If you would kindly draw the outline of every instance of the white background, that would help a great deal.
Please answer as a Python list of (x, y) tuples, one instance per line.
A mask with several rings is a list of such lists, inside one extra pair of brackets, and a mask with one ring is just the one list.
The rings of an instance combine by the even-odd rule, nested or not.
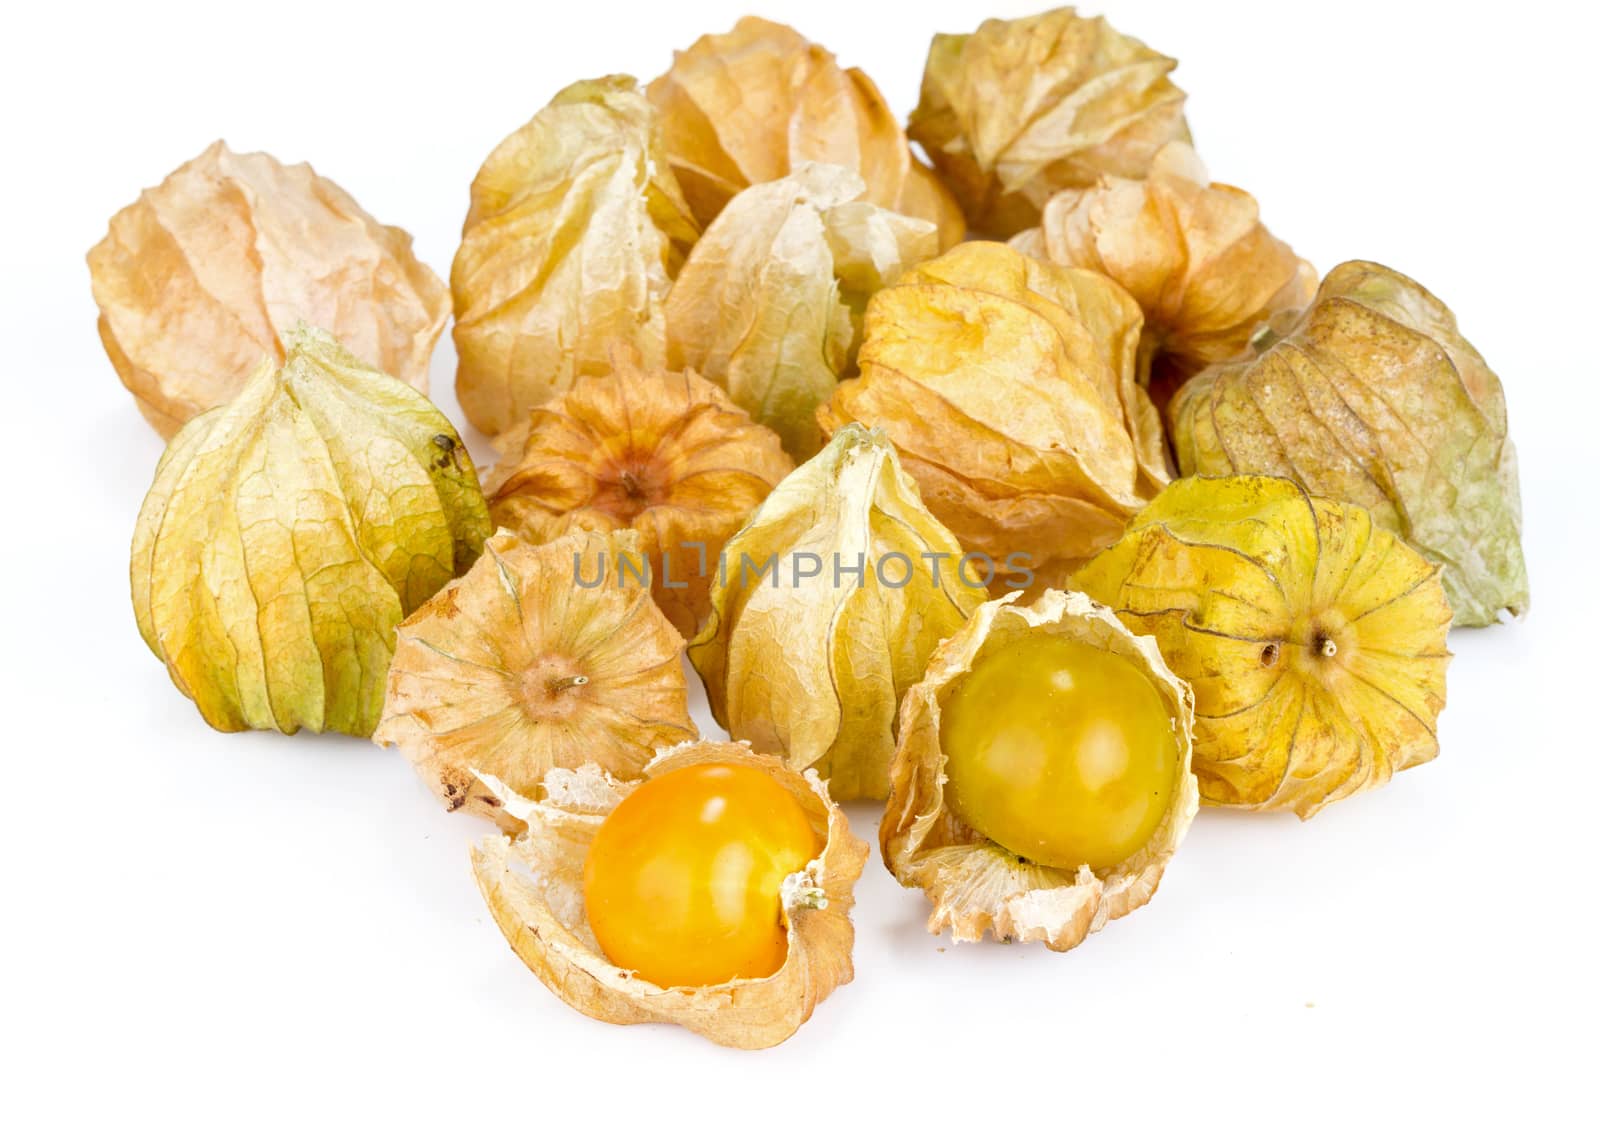
[[(992, 1127), (1400, 1125), (1410, 1119), (1594, 1126), (1596, 742), (1596, 366), (1595, 17), (1573, 5), (1106, 3), (1115, 25), (1178, 58), (1195, 137), (1215, 176), (1255, 192), (1270, 226), (1324, 270), (1345, 258), (1374, 258), (1414, 275), (1442, 296), (1504, 380), (1522, 467), (1534, 609), (1524, 624), (1455, 634), (1440, 759), (1311, 821), (1202, 812), (1153, 903), (1066, 955), (992, 944), (956, 947), (923, 932), (923, 897), (897, 887), (874, 859), (858, 889), (856, 974), (785, 1047), (759, 1054), (727, 1052), (674, 1028), (611, 1028), (571, 1012), (520, 966), (483, 910), (466, 863), (474, 822), (441, 812), (398, 754), (352, 740), (211, 733), (139, 641), (127, 599), (126, 543), (161, 447), (100, 352), (83, 258), (113, 212), (214, 139), (316, 164), (381, 220), (409, 228), (425, 261), (447, 275), (473, 172), (492, 146), (570, 80), (619, 70), (650, 77), (699, 32), (725, 30), (749, 3), (661, 3), (229, 4), (28, 5), (7, 12), (0, 86), (5, 172), (0, 184), (0, 348), (5, 806), (0, 822), (0, 1118), (9, 1126), (576, 1126), (579, 1121), (821, 1126), (835, 1118)], [(875, 77), (898, 112), (913, 106), (927, 38), (1031, 3), (769, 1), (764, 14), (790, 21)], [(436, 397), (457, 422), (448, 335), (432, 367)], [(875, 840), (871, 807), (854, 807), (856, 832)]]

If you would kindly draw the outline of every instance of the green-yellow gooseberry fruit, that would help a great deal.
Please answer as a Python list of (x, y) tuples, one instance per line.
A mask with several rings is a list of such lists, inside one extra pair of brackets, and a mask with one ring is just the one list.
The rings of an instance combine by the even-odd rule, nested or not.
[(947, 797), (951, 809), (971, 828), (1018, 856), (1036, 863), (1064, 869), (1113, 867), (1132, 856), (1149, 840), (1169, 808), (1176, 790), (1179, 753), (1172, 717), (1160, 692), (1132, 662), (1116, 654), (1058, 635), (1036, 631), (980, 653), (971, 670), (954, 688), (942, 707), (941, 742), (946, 759)]

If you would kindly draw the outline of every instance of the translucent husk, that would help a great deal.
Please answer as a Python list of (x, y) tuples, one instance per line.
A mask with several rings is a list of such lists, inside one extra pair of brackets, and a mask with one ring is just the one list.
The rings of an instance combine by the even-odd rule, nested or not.
[(621, 778), (636, 778), (658, 748), (691, 739), (698, 733), (687, 711), (687, 683), (682, 664), (682, 639), (651, 598), (638, 534), (628, 530), (607, 533), (579, 530), (541, 546), (532, 546), (501, 530), (487, 541), (477, 565), (401, 623), (381, 721), (373, 741), (398, 745), (446, 807), (478, 813), (514, 831), (520, 824), (481, 778), (488, 774), (519, 794), (536, 799), (549, 771), (592, 763)]
[(826, 434), (853, 420), (881, 429), (892, 439), (928, 506), (968, 550), (988, 554), (1009, 580), (1053, 579), (1118, 538), (1128, 518), (1166, 482), (1168, 473), (1160, 419), (1136, 378), (1142, 316), (1136, 303), (1116, 284), (1096, 273), (1044, 263), (1003, 244), (974, 241), (912, 269), (873, 298), (867, 310), (859, 379), (843, 383), (818, 416)]
[(666, 312), (669, 360), (674, 367), (692, 367), (727, 390), (737, 404), (782, 435), (786, 449), (798, 459), (814, 455), (822, 443), (815, 415), (842, 377), (854, 376), (862, 312), (872, 294), (897, 278), (908, 267), (938, 253), (934, 225), (894, 213), (861, 199), (866, 186), (859, 176), (837, 165), (803, 164), (792, 175), (744, 189), (728, 203), (695, 246), (667, 297)]
[(414, 389), (362, 364), (323, 332), (300, 326), (284, 334), (288, 355), (281, 368), (266, 361), (231, 403), (193, 418), (169, 444), (141, 510), (133, 542), (130, 568), (134, 608), (143, 638), (210, 725), (219, 729), (332, 730), (365, 737), (377, 722), (397, 623), (477, 558), (490, 525), (473, 464), (448, 420)]
[(606, 372), (612, 342), (629, 341), (651, 366), (664, 360), (663, 299), (698, 230), (664, 157), (656, 114), (631, 77), (612, 76), (570, 85), (491, 153), (473, 182), (470, 208), (451, 274), (456, 320), (453, 334), (459, 357), (456, 393), (472, 424), (493, 438), (523, 425), (530, 410), (569, 387), (578, 376)]
[[(1187, 686), (1168, 668), (1152, 639), (1134, 636), (1108, 611), (1080, 593), (1049, 590), (1029, 606), (1014, 593), (980, 607), (966, 626), (934, 652), (925, 676), (907, 692), (900, 710), (900, 734), (891, 772), (892, 788), (879, 833), (884, 863), (903, 885), (923, 888), (933, 905), (927, 928), (936, 935), (948, 928), (957, 941), (978, 941), (988, 932), (1001, 941), (1042, 942), (1053, 951), (1071, 950), (1093, 932), (1148, 902), (1195, 815), (1200, 795), (1190, 766), (1193, 699)], [(1178, 784), (1169, 810), (1148, 841), (1135, 855), (1112, 868), (1094, 870), (1082, 865), (1075, 873), (1022, 860), (964, 824), (945, 802), (945, 758), (940, 737), (942, 701), (983, 653), (1030, 633), (1054, 633), (1100, 648), (1131, 661), (1150, 679), (1169, 708), (1179, 751)]]
[(88, 255), (100, 337), (111, 361), (145, 417), (167, 439), (195, 415), (233, 400), (265, 356), (282, 365), (288, 352), (287, 333), (302, 321), (324, 327), (363, 362), (426, 392), (430, 354), (449, 314), (448, 293), (439, 278), (412, 253), (411, 238), (403, 229), (381, 225), (338, 186), (303, 164), (286, 166), (264, 153), (234, 154), (220, 140), (112, 217), (108, 234)]
[(756, 754), (739, 742), (699, 742), (662, 751), (643, 772), (647, 778), (695, 763), (718, 762), (755, 766), (772, 775), (803, 807), (825, 846), (816, 858), (784, 882), (782, 895), (788, 950), (784, 964), (771, 976), (697, 988), (661, 988), (606, 961), (585, 919), (582, 890), (584, 858), (601, 821), (633, 789), (593, 765), (550, 772), (543, 801), (527, 802), (493, 781), (506, 807), (527, 824), (519, 840), (492, 835), (472, 850), (473, 871), (491, 914), (519, 958), (565, 1003), (593, 1018), (616, 1024), (659, 1022), (680, 1025), (719, 1044), (754, 1050), (786, 1041), (810, 1016), (817, 1003), (853, 977), (851, 957), (854, 933), (850, 918), (854, 887), (869, 852), (866, 844), (851, 834), (847, 820), (814, 772), (799, 774), (774, 757)]
[(710, 610), (710, 581), (724, 543), (793, 466), (772, 431), (753, 422), (720, 388), (691, 371), (678, 373), (644, 367), (632, 347), (615, 347), (610, 374), (580, 378), (566, 393), (534, 411), (519, 456), (496, 467), (486, 483), (492, 518), (534, 544), (547, 542), (573, 530), (635, 530), (651, 567), (652, 594), (679, 633), (692, 637)]
[(957, 572), (964, 552), (955, 539), (923, 506), (914, 483), (902, 470), (893, 447), (881, 434), (851, 426), (780, 484), (725, 547), (725, 566), (712, 587), (712, 616), (687, 653), (704, 680), (713, 715), (735, 739), (749, 740), (758, 750), (784, 755), (794, 769), (817, 768), (836, 799), (881, 798), (887, 794), (896, 705), (902, 692), (921, 676), (933, 647), (960, 627), (985, 594)]
[(1436, 718), (1444, 705), (1450, 611), (1436, 566), (1382, 527), (1361, 507), (1313, 498), (1288, 479), (1243, 476), (1181, 479), (1170, 486), (1131, 523), (1124, 538), (1077, 573), (1076, 584), (1115, 610), (1132, 631), (1153, 636), (1171, 669), (1192, 686), (1196, 704), (1194, 767), (1207, 803), (1259, 810), (1289, 810), (1307, 818), (1327, 804), (1387, 782), (1395, 771), (1426, 762), (1437, 754)]
[(1316, 271), (1262, 225), (1255, 199), (1237, 188), (1212, 182), (1191, 146), (1175, 141), (1161, 149), (1143, 180), (1104, 175), (1093, 187), (1062, 190), (1047, 202), (1040, 226), (1015, 236), (1012, 246), (1062, 265), (1094, 270), (1115, 280), (1139, 303), (1145, 319), (1141, 350), (1141, 383), (1169, 392), (1204, 366), (1245, 354), (1253, 333), (1273, 314), (1306, 306), (1316, 289)]
[(970, 35), (935, 35), (925, 65), (920, 102), (909, 119), (908, 136), (922, 145), (960, 204), (973, 231), (1000, 239), (1039, 223), (1040, 211), (1056, 191), (1093, 186), (1102, 175), (1141, 178), (1163, 144), (1189, 139), (1183, 112), (1185, 94), (1167, 78), (1177, 62), (1112, 29), (1102, 17), (1082, 18), (1071, 7), (1013, 20), (989, 19)]
[(726, 34), (704, 36), (676, 55), (670, 69), (648, 85), (648, 96), (661, 113), (665, 146), (672, 168), (701, 225), (708, 225), (734, 196), (747, 187), (782, 178), (809, 161), (839, 165), (858, 173), (866, 182), (866, 200), (886, 209), (934, 223), (943, 248), (960, 241), (965, 231), (959, 207), (931, 171), (914, 157), (897, 119), (872, 81), (859, 70), (841, 68), (833, 55), (787, 26), (748, 16)]
[(1205, 370), (1185, 384), (1169, 408), (1174, 448), (1184, 474), (1256, 473), (1294, 478), (1313, 494), (1355, 503), (1443, 568), (1443, 583), (1458, 625), (1485, 625), (1528, 608), (1528, 576), (1520, 542), (1521, 514), (1515, 451), (1509, 437), (1504, 396), (1498, 378), (1459, 332), (1450, 309), (1412, 279), (1377, 264), (1355, 261), (1337, 266), (1323, 281), (1311, 306), (1297, 317), (1281, 316), (1260, 334), (1255, 357)]

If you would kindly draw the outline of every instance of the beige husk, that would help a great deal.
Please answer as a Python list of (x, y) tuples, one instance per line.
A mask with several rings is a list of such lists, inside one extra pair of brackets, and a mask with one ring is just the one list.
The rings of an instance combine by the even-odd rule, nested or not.
[(640, 773), (657, 749), (698, 735), (688, 711), (681, 637), (650, 596), (639, 534), (627, 529), (607, 532), (576, 530), (543, 545), (531, 546), (504, 529), (487, 540), (478, 563), (400, 623), (375, 743), (397, 745), (448, 809), (478, 813), (515, 832), (520, 822), (480, 780), (488, 773), (522, 795), (535, 796), (547, 771), (593, 763), (630, 779)]
[(874, 83), (861, 70), (841, 68), (833, 54), (786, 26), (748, 15), (726, 33), (705, 35), (675, 55), (671, 68), (648, 84), (647, 95), (659, 113), (664, 148), (670, 167), (702, 228), (710, 223), (740, 190), (787, 176), (808, 161), (839, 165), (860, 174), (866, 183), (866, 199), (877, 206), (937, 224), (941, 248), (958, 243), (965, 231), (959, 204), (931, 170), (911, 152), (905, 133)]
[(235, 154), (220, 140), (112, 217), (108, 233), (88, 256), (100, 338), (115, 368), (150, 423), (168, 440), (195, 415), (233, 400), (266, 357), (277, 367), (289, 356), (288, 334), (302, 321), (326, 329), (361, 362), (427, 392), (429, 359), (450, 311), (445, 284), (413, 254), (411, 237), (402, 229), (380, 224), (340, 187), (303, 164), (284, 165), (266, 153)]
[(662, 1022), (680, 1025), (721, 1045), (752, 1049), (770, 1047), (787, 1039), (809, 1018), (816, 1004), (852, 978), (852, 891), (868, 853), (814, 771), (798, 774), (775, 757), (757, 754), (744, 743), (698, 741), (662, 751), (643, 771), (647, 778), (696, 763), (721, 762), (757, 767), (770, 774), (796, 798), (825, 842), (821, 854), (783, 883), (783, 903), (789, 949), (784, 964), (772, 976), (705, 987), (662, 988), (609, 963), (600, 951), (585, 918), (582, 897), (584, 859), (594, 835), (607, 814), (638, 784), (618, 782), (592, 763), (575, 770), (554, 769), (545, 780), (545, 800), (527, 802), (487, 776), (483, 784), (497, 792), (508, 810), (526, 822), (527, 832), (516, 840), (490, 835), (472, 850), (473, 872), (494, 919), (519, 958), (564, 1002), (589, 1016), (615, 1024)]
[[(987, 931), (1002, 941), (1041, 941), (1052, 950), (1069, 950), (1108, 922), (1140, 907), (1153, 896), (1167, 863), (1189, 827), (1199, 803), (1198, 785), (1190, 768), (1193, 697), (1187, 685), (1170, 672), (1151, 638), (1133, 636), (1110, 611), (1080, 593), (1050, 590), (1031, 605), (1021, 604), (1015, 594), (982, 605), (965, 627), (935, 651), (924, 679), (909, 690), (900, 708), (899, 742), (891, 769), (891, 793), (880, 830), (883, 859), (902, 885), (921, 887), (934, 905), (927, 926), (936, 935), (949, 927), (956, 941), (979, 941)], [(944, 803), (945, 759), (940, 739), (941, 699), (968, 672), (985, 645), (1032, 632), (1056, 633), (1096, 646), (1134, 662), (1150, 679), (1170, 708), (1179, 750), (1179, 783), (1170, 808), (1144, 847), (1123, 863), (1097, 872), (1084, 865), (1075, 873), (1025, 862), (964, 824)]]

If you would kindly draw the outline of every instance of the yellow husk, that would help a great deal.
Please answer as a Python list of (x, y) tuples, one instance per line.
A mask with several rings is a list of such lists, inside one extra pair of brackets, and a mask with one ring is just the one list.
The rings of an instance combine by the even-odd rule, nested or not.
[(606, 961), (585, 919), (582, 891), (584, 858), (603, 819), (633, 788), (592, 765), (550, 772), (543, 801), (527, 802), (489, 778), (505, 806), (526, 823), (526, 833), (517, 840), (492, 835), (471, 851), (474, 873), (491, 914), (519, 958), (564, 1002), (589, 1016), (614, 1024), (658, 1022), (680, 1025), (721, 1045), (754, 1050), (786, 1041), (810, 1016), (817, 1003), (851, 980), (853, 888), (868, 855), (867, 845), (852, 835), (846, 819), (814, 772), (796, 773), (774, 757), (756, 754), (740, 742), (699, 742), (662, 751), (643, 771), (646, 779), (695, 763), (718, 762), (755, 766), (772, 775), (804, 809), (825, 845), (817, 858), (784, 882), (783, 901), (788, 950), (783, 966), (768, 978), (736, 980), (719, 986), (661, 988)]
[(130, 569), (133, 602), (141, 633), (177, 685), (216, 729), (332, 730), (365, 737), (377, 722), (397, 623), (476, 559), (490, 526), (473, 465), (449, 421), (418, 391), (359, 362), (324, 332), (301, 326), (285, 334), (288, 356), (280, 369), (267, 360), (231, 403), (195, 417), (174, 437), (163, 456), (135, 527)]
[[(1187, 686), (1170, 671), (1151, 639), (1133, 636), (1110, 612), (1079, 593), (1049, 590), (1028, 606), (1015, 594), (982, 605), (963, 629), (933, 653), (925, 677), (907, 692), (900, 711), (899, 740), (891, 772), (892, 788), (879, 833), (885, 864), (903, 885), (923, 888), (933, 905), (927, 928), (937, 934), (949, 928), (957, 941), (979, 941), (987, 932), (1001, 941), (1042, 942), (1052, 950), (1069, 950), (1110, 921), (1139, 908), (1153, 896), (1166, 865), (1192, 822), (1199, 800), (1195, 776), (1190, 770), (1193, 700)], [(1144, 847), (1122, 864), (1098, 872), (1082, 865), (1075, 873), (1026, 862), (963, 824), (944, 802), (945, 758), (940, 737), (941, 701), (970, 669), (982, 649), (1037, 631), (1060, 634), (1128, 659), (1144, 672), (1169, 706), (1179, 751), (1178, 785), (1170, 808)]]
[[(915, 485), (901, 469), (892, 445), (880, 434), (851, 426), (777, 487), (725, 549), (725, 566), (712, 588), (712, 615), (687, 652), (704, 681), (713, 714), (735, 739), (749, 740), (757, 750), (784, 755), (793, 769), (817, 768), (837, 800), (885, 797), (894, 739), (895, 708), (902, 692), (919, 678), (936, 643), (956, 631), (986, 594), (957, 576), (963, 548), (922, 505)], [(939, 570), (922, 555), (941, 555)]]
[(728, 203), (697, 243), (669, 292), (665, 310), (670, 364), (696, 370), (727, 390), (737, 404), (779, 433), (789, 454), (801, 459), (814, 455), (822, 443), (815, 415), (842, 377), (854, 376), (862, 312), (872, 294), (899, 277), (906, 268), (938, 253), (937, 234), (933, 224), (894, 213), (862, 199), (866, 186), (858, 175), (840, 166), (807, 163), (788, 176), (743, 190)]
[(926, 62), (920, 100), (907, 125), (910, 138), (920, 143), (959, 202), (973, 231), (1002, 239), (1037, 223), (1046, 201), (1061, 189), (1093, 186), (1102, 175), (1141, 178), (1164, 143), (1189, 137), (1183, 113), (1185, 94), (1167, 78), (1177, 62), (1112, 29), (1103, 18), (1082, 18), (1071, 7), (1013, 20), (988, 19), (971, 35), (935, 35)]
[(1289, 810), (1307, 818), (1330, 803), (1387, 782), (1394, 772), (1425, 762), (1437, 755), (1436, 719), (1445, 702), (1446, 638), (1451, 616), (1436, 566), (1384, 529), (1363, 508), (1313, 498), (1289, 480), (1243, 476), (1179, 479), (1133, 520), (1124, 538), (1077, 573), (1076, 585), (1115, 610), (1132, 631), (1151, 634), (1174, 672), (1193, 687), (1196, 707), (1194, 765), (1207, 803), (1257, 810)]
[(968, 550), (988, 554), (1002, 571), (1026, 584), (1026, 571), (1049, 580), (1114, 541), (1128, 519), (1166, 482), (1168, 473), (1160, 418), (1136, 378), (1142, 316), (1136, 303), (1116, 284), (1094, 272), (1053, 266), (998, 243), (972, 242), (912, 269), (873, 298), (867, 310), (859, 379), (843, 383), (818, 417), (827, 434), (854, 420), (881, 429), (892, 439), (928, 506)]
[(699, 230), (665, 160), (656, 115), (631, 77), (614, 76), (570, 85), (491, 153), (472, 184), (471, 205), (451, 274), (456, 320), (453, 334), (458, 354), (457, 395), (469, 421), (492, 438), (523, 425), (530, 410), (569, 387), (577, 376), (606, 372), (611, 345), (620, 339), (636, 347), (647, 365), (661, 364), (665, 353), (662, 304), (671, 281)]

